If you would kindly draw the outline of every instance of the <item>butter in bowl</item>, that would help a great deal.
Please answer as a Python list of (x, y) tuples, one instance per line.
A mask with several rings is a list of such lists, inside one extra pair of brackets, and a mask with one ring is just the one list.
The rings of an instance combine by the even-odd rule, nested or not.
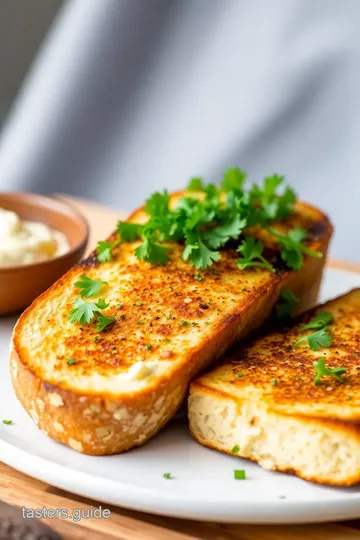
[(37, 296), (43, 292), (59, 278), (72, 266), (80, 260), (86, 248), (89, 232), (87, 222), (76, 210), (69, 205), (55, 198), (29, 193), (16, 192), (12, 193), (0, 193), (0, 316), (22, 310), (28, 306)]

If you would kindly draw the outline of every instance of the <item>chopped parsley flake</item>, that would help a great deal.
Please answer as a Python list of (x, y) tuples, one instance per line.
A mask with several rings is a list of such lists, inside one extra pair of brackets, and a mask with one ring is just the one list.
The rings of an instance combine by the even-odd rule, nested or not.
[(234, 454), (238, 453), (240, 449), (239, 445), (236, 445), (232, 448), (231, 453)]
[(173, 476), (172, 478), (171, 473), (164, 473), (163, 476), (164, 479), (173, 479)]
[(239, 480), (245, 480), (246, 478), (246, 471), (244, 470), (234, 470), (234, 479)]
[(148, 344), (146, 346), (145, 344), (145, 349), (150, 350), (154, 347), (152, 346), (154, 345)]
[(188, 326), (189, 324), (189, 322), (185, 320), (182, 320), (180, 323), (181, 326)]
[(8, 420), (4, 419), (6, 420), (2, 420), (2, 423), (6, 425), (12, 425), (13, 423), (13, 421), (12, 420)]
[(68, 365), (72, 365), (76, 364), (76, 360), (73, 358), (68, 358), (67, 357), (66, 362)]
[(271, 382), (272, 386), (276, 386), (278, 383), (277, 379), (273, 379)]

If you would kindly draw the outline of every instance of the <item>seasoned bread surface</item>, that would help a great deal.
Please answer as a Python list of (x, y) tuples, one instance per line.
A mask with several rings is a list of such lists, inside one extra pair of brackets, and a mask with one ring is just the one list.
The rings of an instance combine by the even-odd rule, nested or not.
[[(234, 447), (239, 448), (236, 454), (256, 461), (266, 468), (292, 472), (308, 480), (337, 485), (349, 485), (360, 481), (360, 288), (303, 315), (293, 327), (269, 334), (238, 350), (220, 366), (200, 377), (191, 384), (189, 400), (189, 418), (192, 435), (203, 445), (230, 453)], [(300, 337), (309, 334), (312, 330), (301, 330), (301, 326), (320, 310), (333, 313), (334, 323), (329, 327), (333, 340), (331, 346), (314, 351), (305, 345), (293, 346)], [(323, 357), (328, 367), (346, 367), (343, 385), (330, 376), (322, 378), (322, 385), (314, 385), (315, 370), (312, 363)]]
[[(113, 261), (100, 263), (93, 254), (71, 270), (36, 300), (20, 317), (13, 334), (11, 357), (11, 372), (14, 389), (21, 403), (40, 428), (53, 438), (81, 452), (99, 455), (117, 453), (142, 444), (160, 429), (178, 409), (185, 397), (189, 380), (224, 353), (235, 342), (245, 337), (268, 317), (282, 288), (289, 285), (301, 297), (300, 310), (315, 303), (325, 259), (306, 258), (304, 268), (296, 272), (279, 267), (275, 273), (260, 269), (238, 270), (236, 265), (237, 253), (232, 249), (223, 250), (221, 261), (207, 270), (198, 272), (181, 259), (182, 245), (171, 244), (171, 261), (165, 266), (153, 266), (135, 259), (134, 249), (140, 242), (121, 243), (113, 252)], [(73, 324), (68, 321), (69, 312), (79, 292), (74, 285), (84, 273), (91, 278), (109, 282), (94, 299), (105, 297), (110, 306), (104, 313), (117, 319), (115, 323), (102, 333), (96, 332), (94, 326)], [(298, 202), (296, 221), (308, 230), (311, 248), (321, 250), (325, 256), (331, 233), (331, 226), (325, 215), (308, 205)], [(140, 223), (145, 215), (141, 208), (129, 218)], [(172, 200), (173, 205), (182, 194), (175, 194)], [(201, 273), (201, 281), (195, 278), (195, 273)], [(68, 365), (67, 358), (73, 359), (75, 363)]]

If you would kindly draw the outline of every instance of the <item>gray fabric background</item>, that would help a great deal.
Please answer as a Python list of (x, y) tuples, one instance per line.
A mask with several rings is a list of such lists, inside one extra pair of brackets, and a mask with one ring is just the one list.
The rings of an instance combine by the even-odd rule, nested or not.
[(238, 165), (247, 169), (254, 181), (271, 172), (283, 173), (304, 199), (314, 202), (330, 213), (337, 230), (331, 254), (360, 262), (359, 152), (360, 130), (360, 2), (355, 0), (133, 0), (73, 0), (65, 4), (32, 69), (2, 133), (0, 144), (0, 190), (61, 191), (92, 198), (119, 208), (132, 208), (142, 203), (147, 194), (156, 189), (174, 189), (182, 187), (190, 176), (203, 175), (214, 182), (227, 166)]

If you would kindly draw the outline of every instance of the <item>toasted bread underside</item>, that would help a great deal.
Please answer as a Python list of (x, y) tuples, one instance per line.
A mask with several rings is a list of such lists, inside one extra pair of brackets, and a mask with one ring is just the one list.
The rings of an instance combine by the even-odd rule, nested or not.
[[(83, 453), (98, 455), (118, 453), (142, 444), (158, 431), (175, 413), (184, 399), (191, 379), (229, 349), (231, 345), (245, 337), (268, 317), (283, 287), (290, 286), (300, 298), (299, 311), (315, 303), (332, 228), (327, 218), (318, 210), (304, 203), (298, 203), (294, 215), (278, 227), (286, 229), (296, 224), (308, 229), (309, 247), (323, 251), (324, 258), (306, 258), (304, 267), (298, 273), (281, 268), (274, 273), (261, 269), (238, 270), (236, 265), (237, 253), (232, 249), (224, 250), (220, 261), (207, 270), (198, 272), (181, 259), (181, 245), (171, 244), (171, 261), (165, 266), (154, 266), (136, 259), (133, 249), (141, 242), (123, 243), (113, 250), (113, 261), (98, 264), (94, 253), (71, 270), (36, 300), (21, 316), (14, 330), (10, 358), (12, 382), (18, 398), (37, 425), (51, 437)], [(93, 324), (81, 326), (68, 322), (69, 311), (78, 294), (74, 284), (84, 272), (90, 278), (109, 282), (94, 299), (105, 297), (110, 306), (104, 313), (117, 319), (105, 332), (97, 333)], [(145, 361), (151, 372), (146, 378), (131, 378), (128, 371), (132, 364)], [(134, 222), (142, 222), (146, 216), (141, 208), (128, 219)], [(174, 205), (182, 194), (174, 194), (170, 203)], [(265, 239), (266, 246), (273, 248), (270, 238)], [(76, 360), (71, 366), (65, 360), (69, 358)]]
[[(335, 485), (350, 485), (360, 481), (360, 289), (356, 289), (303, 315), (293, 327), (269, 334), (240, 349), (218, 367), (203, 375), (191, 383), (189, 399), (189, 414), (190, 430), (197, 441), (206, 446), (230, 453), (256, 461), (265, 468), (293, 473), (307, 480)], [(333, 314), (335, 322), (328, 328), (333, 337), (332, 346), (313, 351), (305, 345), (293, 346), (300, 337), (309, 334), (312, 330), (301, 330), (301, 325), (322, 309)], [(347, 368), (343, 384), (328, 376), (324, 377), (320, 386), (314, 384), (315, 370), (312, 364), (320, 358), (324, 358), (327, 366)]]

